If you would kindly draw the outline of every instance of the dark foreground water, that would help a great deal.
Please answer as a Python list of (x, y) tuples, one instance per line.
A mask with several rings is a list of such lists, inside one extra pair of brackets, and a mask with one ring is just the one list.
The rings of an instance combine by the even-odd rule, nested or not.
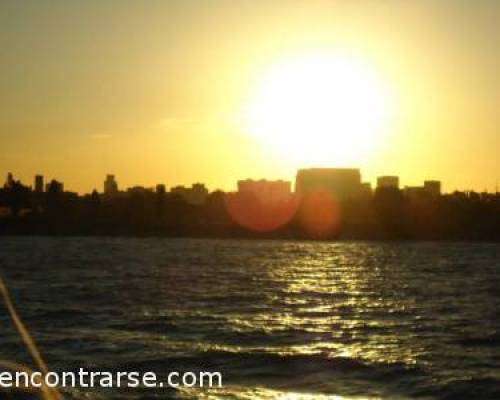
[[(96, 399), (154, 399), (158, 398), (205, 399), (345, 399), (359, 398), (500, 399), (500, 248), (499, 244), (429, 243), (323, 243), (301, 242), (79, 238), (0, 238), (0, 268), (20, 312), (52, 370), (76, 370), (80, 367), (114, 371), (155, 371), (160, 377), (173, 370), (206, 370), (223, 372), (223, 389), (80, 389), (66, 392), (67, 398)], [(0, 358), (31, 364), (2, 307), (0, 313)]]

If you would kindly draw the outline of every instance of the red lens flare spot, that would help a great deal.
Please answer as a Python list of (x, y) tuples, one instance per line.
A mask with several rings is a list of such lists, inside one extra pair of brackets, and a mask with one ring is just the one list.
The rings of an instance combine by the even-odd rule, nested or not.
[(241, 226), (252, 231), (259, 232), (269, 232), (280, 228), (286, 225), (294, 216), (298, 208), (298, 202), (295, 196), (290, 196), (289, 200), (273, 203), (268, 203), (262, 202), (257, 198), (249, 194), (235, 193), (229, 193), (224, 196), (224, 200), (226, 208), (229, 214), (234, 221)]
[(299, 220), (306, 233), (312, 238), (323, 239), (327, 238), (339, 231), (338, 230), (340, 225), (340, 208), (338, 202), (330, 192), (322, 190), (317, 190), (302, 197), (299, 215)]

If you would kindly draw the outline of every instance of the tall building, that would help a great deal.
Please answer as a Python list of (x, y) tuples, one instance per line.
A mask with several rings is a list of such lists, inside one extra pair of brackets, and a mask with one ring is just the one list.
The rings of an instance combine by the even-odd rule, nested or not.
[(441, 182), (436, 180), (428, 180), (424, 181), (424, 189), (427, 194), (437, 197), (441, 195)]
[(399, 189), (399, 177), (397, 176), (381, 176), (377, 178), (377, 188), (379, 189), (386, 188)]
[(4, 186), (7, 188), (11, 188), (12, 187), (14, 183), (14, 179), (13, 174), (9, 172), (7, 175), (7, 178)]
[(257, 200), (263, 204), (277, 204), (289, 201), (291, 197), (291, 182), (282, 180), (270, 181), (264, 179), (258, 180), (247, 179), (238, 181), (238, 194), (243, 195), (253, 195)]
[(43, 175), (36, 175), (34, 179), (34, 191), (37, 193), (42, 193), (44, 190), (44, 179)]
[(116, 195), (118, 192), (118, 185), (113, 174), (108, 174), (105, 181), (104, 182), (104, 194), (109, 196)]
[(301, 195), (305, 196), (311, 193), (322, 190), (327, 191), (338, 199), (343, 199), (359, 195), (362, 189), (361, 182), (361, 175), (359, 169), (343, 168), (313, 168), (309, 169), (302, 169), (298, 171), (296, 178), (296, 192)]

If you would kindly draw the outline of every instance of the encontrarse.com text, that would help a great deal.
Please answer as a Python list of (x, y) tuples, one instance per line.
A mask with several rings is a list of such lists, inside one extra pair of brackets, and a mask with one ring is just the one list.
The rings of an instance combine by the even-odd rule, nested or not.
[(40, 372), (30, 372), (18, 371), (14, 372), (6, 371), (0, 372), (0, 387), (7, 388), (12, 388), (29, 387), (40, 388), (44, 386), (51, 388), (62, 387), (79, 387), (84, 388), (101, 387), (105, 388), (122, 387), (139, 387), (154, 388), (169, 387), (173, 388), (180, 387), (222, 387), (222, 374), (218, 372), (179, 372), (173, 371), (168, 373), (165, 380), (159, 380), (156, 373), (152, 372), (105, 372), (87, 371), (81, 368), (76, 372), (49, 372), (45, 375)]

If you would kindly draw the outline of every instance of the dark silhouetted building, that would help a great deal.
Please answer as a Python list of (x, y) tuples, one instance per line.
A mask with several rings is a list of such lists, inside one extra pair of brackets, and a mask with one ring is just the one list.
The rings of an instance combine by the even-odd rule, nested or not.
[(207, 189), (204, 184), (196, 183), (191, 186), (191, 188), (187, 188), (183, 186), (178, 186), (171, 188), (171, 193), (180, 195), (187, 203), (195, 205), (201, 205), (205, 203), (209, 193)]
[(373, 191), (370, 182), (363, 182), (362, 184), (361, 182), (360, 194), (364, 196), (368, 196), (372, 195)]
[(9, 172), (7, 175), (7, 178), (4, 187), (7, 188), (11, 188), (14, 184), (14, 179), (13, 174)]
[(139, 185), (135, 185), (137, 186), (133, 186), (127, 189), (127, 193), (130, 194), (147, 194), (154, 193), (154, 188), (141, 186)]
[(405, 196), (410, 200), (413, 201), (419, 201), (424, 199), (428, 196), (423, 186), (405, 186), (404, 191)]
[(429, 197), (439, 197), (441, 194), (441, 182), (433, 180), (424, 181), (424, 186), (414, 186), (412, 187), (406, 186), (404, 190), (406, 197), (413, 201), (429, 199)]
[(343, 168), (313, 168), (309, 169), (302, 169), (298, 171), (296, 178), (296, 192), (302, 196), (306, 196), (311, 193), (319, 191), (327, 191), (338, 199), (344, 199), (354, 197), (360, 194), (361, 190), (361, 177), (359, 169)]
[(53, 179), (47, 184), (46, 185), (46, 192), (51, 193), (55, 193), (59, 194), (64, 192), (64, 184), (54, 179)]
[(34, 179), (34, 191), (37, 193), (42, 193), (44, 190), (44, 179), (43, 175), (36, 175)]
[(118, 192), (118, 185), (115, 179), (115, 176), (111, 174), (107, 174), (105, 182), (104, 180), (104, 194), (107, 196), (112, 196), (117, 194)]
[(165, 194), (166, 192), (166, 188), (165, 184), (157, 184), (156, 187), (156, 193), (161, 194)]
[(291, 197), (291, 182), (282, 180), (270, 181), (264, 179), (258, 180), (247, 179), (238, 181), (238, 194), (243, 195), (250, 195), (255, 197), (261, 204), (277, 204), (289, 201)]
[(436, 180), (427, 180), (425, 181), (424, 182), (424, 188), (426, 193), (434, 197), (437, 197), (441, 195), (441, 182)]
[(377, 178), (377, 188), (381, 188), (379, 189), (386, 188), (399, 189), (399, 177), (397, 176), (381, 176)]

